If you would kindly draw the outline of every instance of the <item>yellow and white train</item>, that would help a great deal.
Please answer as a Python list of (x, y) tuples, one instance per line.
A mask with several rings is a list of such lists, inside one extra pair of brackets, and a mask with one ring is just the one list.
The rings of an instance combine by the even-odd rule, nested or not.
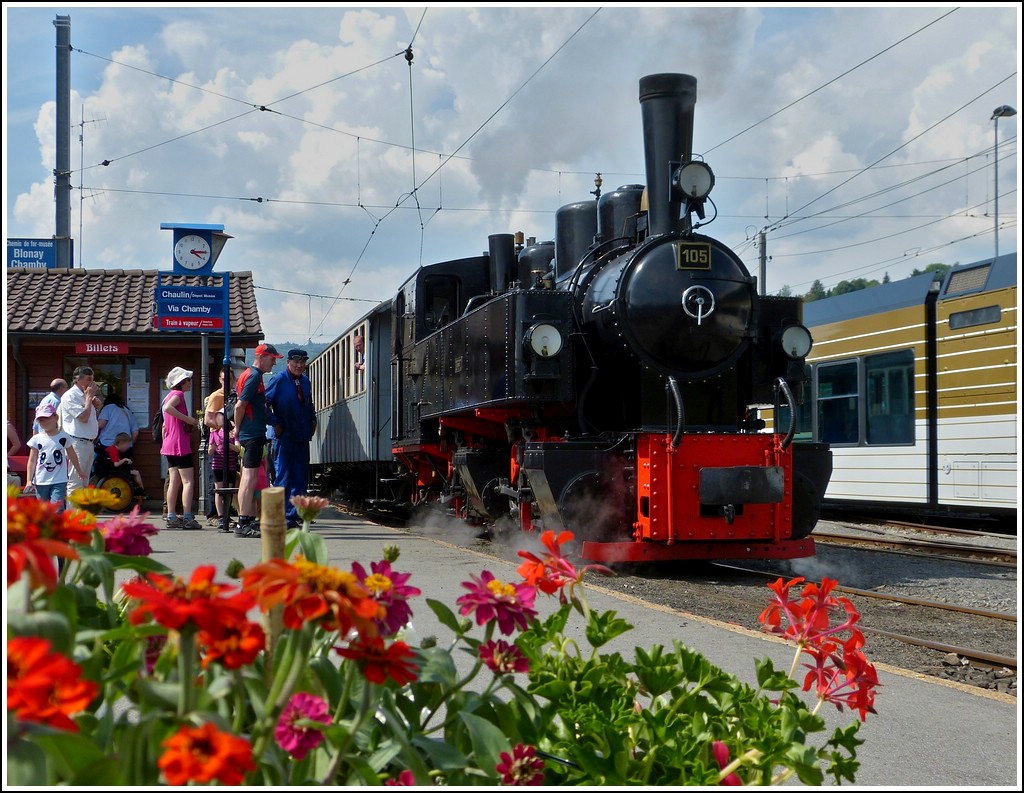
[(797, 438), (830, 443), (834, 467), (826, 492), (824, 508), (897, 511), (923, 517), (943, 515), (1016, 520), (1018, 505), (1018, 386), (1017, 253), (952, 268), (940, 282), (927, 274), (805, 304), (804, 321), (815, 341), (809, 357), (814, 398), (797, 418)]

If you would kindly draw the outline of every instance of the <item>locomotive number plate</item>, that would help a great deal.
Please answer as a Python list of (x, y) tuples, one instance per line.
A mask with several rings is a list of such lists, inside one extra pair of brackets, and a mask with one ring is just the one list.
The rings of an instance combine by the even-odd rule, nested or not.
[(680, 242), (677, 246), (677, 270), (711, 270), (712, 250), (710, 243), (700, 242)]

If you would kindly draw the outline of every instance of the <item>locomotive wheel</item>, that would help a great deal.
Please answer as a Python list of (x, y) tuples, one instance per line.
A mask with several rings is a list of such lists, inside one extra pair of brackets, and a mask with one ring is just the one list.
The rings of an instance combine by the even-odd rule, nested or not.
[(118, 474), (112, 474), (105, 477), (97, 484), (98, 488), (106, 491), (111, 497), (112, 503), (110, 509), (117, 512), (122, 512), (129, 508), (134, 500), (134, 490), (131, 482)]
[(591, 471), (578, 476), (565, 487), (559, 499), (558, 508), (563, 525), (573, 533), (578, 542), (598, 542), (621, 541), (630, 539), (628, 521), (621, 506), (616, 501), (615, 490), (595, 472)]

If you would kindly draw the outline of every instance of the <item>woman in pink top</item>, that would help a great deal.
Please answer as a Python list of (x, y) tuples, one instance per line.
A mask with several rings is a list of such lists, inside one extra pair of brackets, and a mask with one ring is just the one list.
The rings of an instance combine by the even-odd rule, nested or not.
[[(167, 527), (195, 530), (203, 528), (195, 519), (192, 511), (194, 488), (194, 461), (191, 444), (191, 428), (198, 424), (198, 419), (188, 414), (184, 395), (191, 387), (193, 372), (179, 367), (174, 367), (166, 378), (166, 384), (170, 392), (161, 404), (164, 417), (163, 439), (160, 453), (166, 457), (168, 468), (167, 507)], [(181, 518), (176, 511), (179, 492), (181, 496), (182, 512)]]

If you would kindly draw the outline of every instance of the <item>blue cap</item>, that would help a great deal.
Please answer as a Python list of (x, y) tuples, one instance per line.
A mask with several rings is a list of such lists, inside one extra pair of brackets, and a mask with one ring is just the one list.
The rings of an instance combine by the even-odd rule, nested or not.
[(290, 349), (287, 356), (288, 360), (296, 359), (300, 359), (307, 360), (309, 357), (308, 353), (304, 350), (300, 349)]

